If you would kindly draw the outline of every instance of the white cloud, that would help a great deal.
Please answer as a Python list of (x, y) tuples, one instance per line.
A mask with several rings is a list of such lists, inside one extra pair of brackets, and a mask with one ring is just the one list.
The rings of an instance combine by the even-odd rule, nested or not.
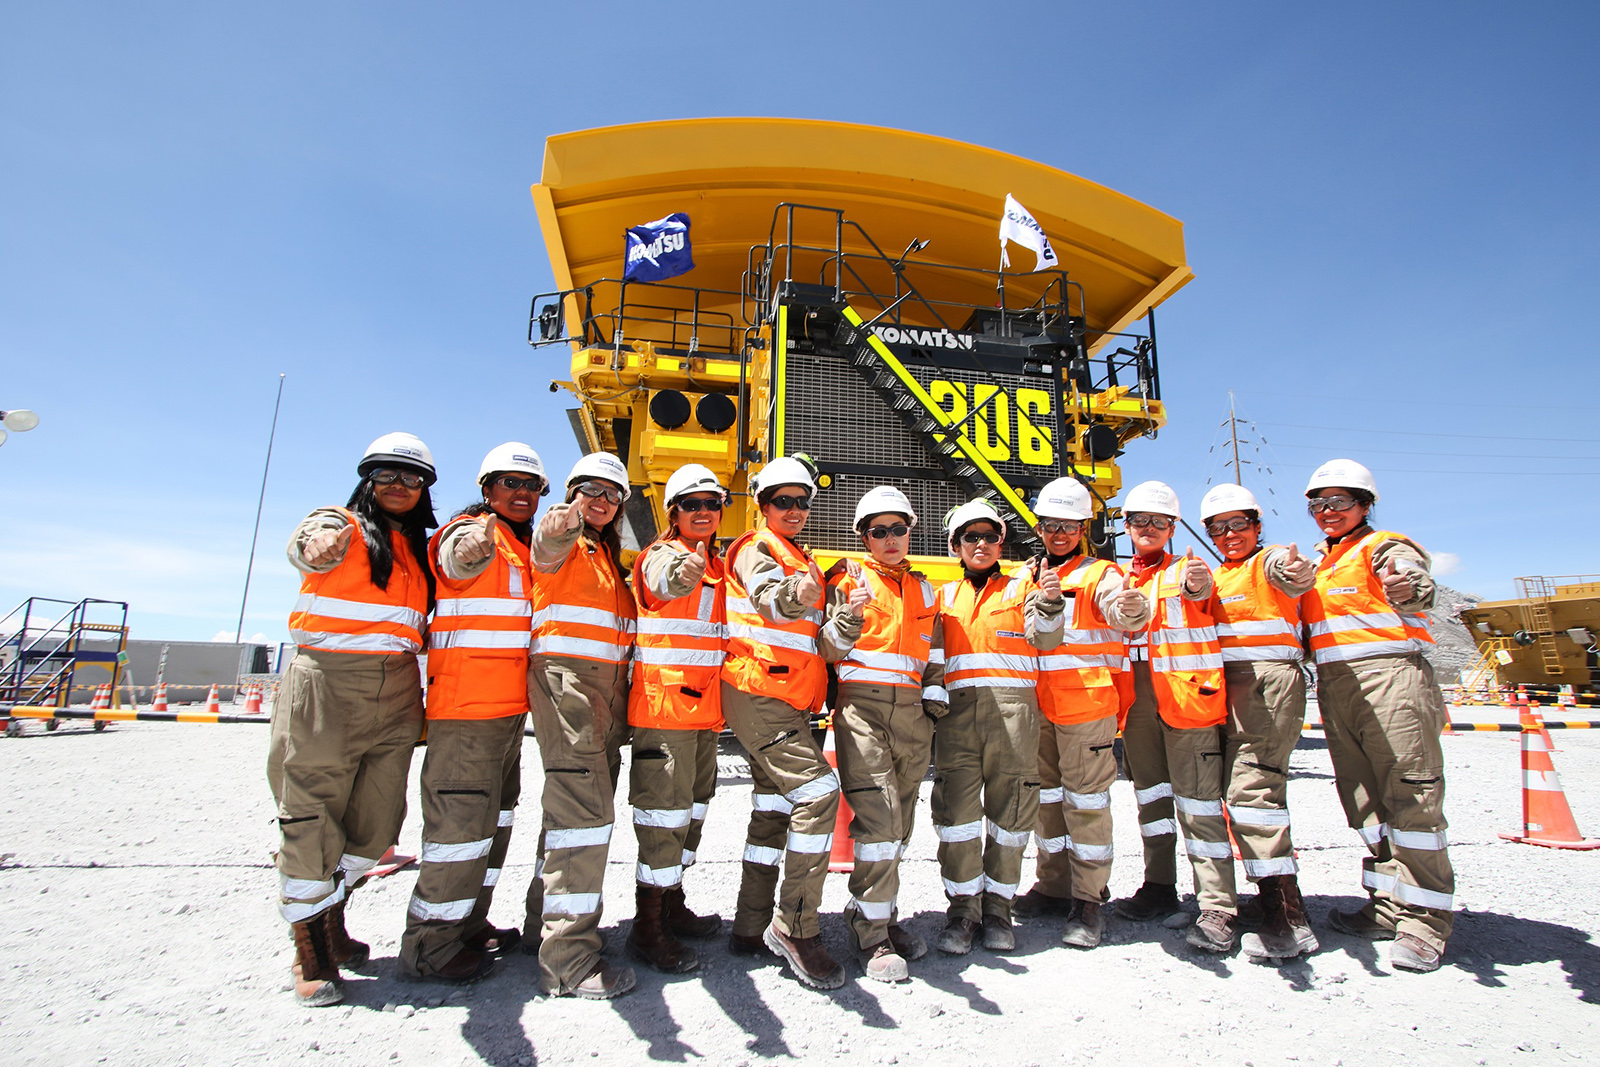
[(1459, 554), (1447, 552), (1436, 552), (1431, 554), (1431, 572), (1436, 576), (1444, 576), (1461, 571), (1462, 561)]

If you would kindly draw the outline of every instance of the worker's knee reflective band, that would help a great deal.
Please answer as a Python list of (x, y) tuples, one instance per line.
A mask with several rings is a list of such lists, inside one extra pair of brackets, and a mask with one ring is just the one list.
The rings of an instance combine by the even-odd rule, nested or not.
[(498, 812), (497, 821), (497, 826), (502, 828), (506, 827), (510, 827), (514, 825), (515, 815), (514, 809), (502, 809)]
[(1246, 875), (1253, 879), (1298, 874), (1298, 865), (1294, 858), (1291, 856), (1267, 859), (1246, 859), (1242, 861)]
[(1110, 862), (1114, 857), (1114, 848), (1113, 844), (1099, 845), (1087, 845), (1068, 839), (1068, 845), (1072, 853), (1085, 863), (1097, 863)]
[(1090, 794), (1083, 794), (1066, 791), (1063, 801), (1070, 801), (1072, 808), (1079, 810), (1092, 810), (1109, 808), (1110, 802), (1110, 791)]
[(584, 828), (552, 829), (547, 830), (545, 843), (547, 851), (604, 845), (608, 845), (614, 825), (609, 823), (601, 826)]
[(986, 875), (983, 878), (983, 891), (1008, 899), (1014, 898), (1020, 883), (1010, 883), (1000, 882)]
[(420, 860), (425, 863), (445, 863), (475, 860), (487, 856), (494, 841), (492, 837), (475, 841), (450, 844), (423, 841)]
[(793, 810), (793, 804), (786, 798), (780, 795), (756, 792), (752, 794), (752, 808), (757, 811), (774, 812), (782, 814), (790, 814)]
[(1222, 802), (1218, 800), (1206, 800), (1175, 795), (1174, 798), (1177, 809), (1180, 813), (1196, 817), (1220, 817), (1222, 813)]
[(944, 888), (947, 894), (951, 896), (968, 896), (975, 895), (982, 890), (984, 881), (983, 875), (966, 881), (958, 882), (947, 879), (942, 879)]
[(990, 821), (987, 825), (988, 836), (999, 845), (1006, 847), (1024, 847), (1032, 833), (1028, 830), (1018, 831), (1012, 831), (1005, 829)]
[(743, 855), (743, 861), (765, 866), (777, 866), (782, 860), (783, 850), (776, 848), (746, 843)]
[(1047, 838), (1035, 833), (1034, 837), (1037, 848), (1040, 852), (1052, 854), (1059, 853), (1066, 849), (1070, 839), (1065, 835)]
[(635, 826), (662, 828), (684, 828), (690, 825), (692, 814), (690, 809), (650, 809), (634, 808), (632, 819)]
[(1425, 889), (1405, 882), (1393, 875), (1388, 875), (1366, 870), (1363, 874), (1363, 885), (1372, 890), (1389, 893), (1393, 898), (1405, 904), (1439, 910), (1453, 910), (1453, 895)]
[(409, 914), (422, 921), (439, 921), (452, 922), (464, 920), (470, 915), (476, 902), (476, 897), (438, 903), (428, 902), (413, 894), (408, 908)]
[(1039, 805), (1058, 804), (1063, 801), (1065, 792), (1062, 787), (1042, 788), (1039, 795)]
[(833, 833), (819, 834), (807, 834), (790, 831), (786, 839), (786, 850), (790, 852), (811, 854), (831, 852)]
[(1148, 838), (1166, 835), (1177, 834), (1177, 825), (1174, 819), (1162, 819), (1140, 824), (1141, 835)]
[(851, 903), (865, 919), (876, 921), (886, 921), (892, 918), (894, 903), (890, 901), (875, 902), (871, 901), (864, 901), (858, 898), (852, 898)]
[(497, 885), (501, 872), (501, 868), (491, 868), (486, 868), (482, 886), (487, 888), (491, 888)]
[(835, 773), (830, 771), (822, 776), (805, 783), (786, 794), (786, 799), (793, 805), (797, 805), (821, 798), (837, 791), (839, 787), (839, 781)]
[(1136, 802), (1140, 805), (1150, 804), (1158, 800), (1173, 797), (1172, 785), (1168, 782), (1163, 782), (1147, 788), (1135, 790)]
[(1388, 829), (1387, 823), (1378, 823), (1355, 828), (1359, 835), (1369, 847), (1375, 847), (1381, 843), (1382, 839), (1386, 836)]
[(977, 840), (981, 837), (983, 830), (983, 824), (981, 820), (976, 820), (967, 823), (948, 825), (935, 824), (935, 828), (938, 839), (942, 842), (948, 843)]
[(641, 862), (636, 865), (636, 879), (639, 884), (649, 886), (670, 888), (681, 883), (683, 870), (682, 865), (676, 865), (664, 868), (652, 868)]
[(552, 894), (546, 891), (543, 906), (545, 916), (555, 915), (578, 916), (592, 914), (600, 910), (601, 900), (601, 893)]
[(854, 855), (857, 860), (864, 862), (877, 862), (893, 860), (897, 858), (899, 854), (900, 844), (897, 840), (888, 842), (855, 842), (854, 847)]
[(1233, 822), (1239, 825), (1269, 827), (1282, 826), (1286, 827), (1290, 825), (1290, 814), (1287, 808), (1261, 808), (1240, 806), (1229, 804), (1227, 808), (1228, 815)]
[(1217, 842), (1196, 840), (1186, 837), (1185, 841), (1187, 854), (1192, 857), (1211, 859), (1233, 859), (1233, 850), (1231, 844), (1226, 841)]
[(318, 901), (334, 892), (339, 883), (333, 879), (319, 880), (288, 878), (280, 875), (280, 896), (287, 900), (308, 901)]
[(340, 858), (338, 868), (347, 874), (346, 882), (353, 881), (370, 871), (379, 861), (375, 858), (359, 857), (345, 852)]
[(1396, 830), (1390, 827), (1388, 831), (1388, 837), (1393, 845), (1400, 848), (1429, 851), (1443, 851), (1448, 847), (1447, 834), (1443, 831), (1408, 831)]

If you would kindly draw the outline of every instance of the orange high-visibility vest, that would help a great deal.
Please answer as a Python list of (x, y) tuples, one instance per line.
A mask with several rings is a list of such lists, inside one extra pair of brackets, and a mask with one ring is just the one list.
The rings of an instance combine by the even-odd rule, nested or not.
[(1215, 620), (1224, 662), (1269, 661), (1299, 662), (1305, 656), (1299, 635), (1300, 617), (1299, 600), (1285, 594), (1271, 583), (1266, 573), (1266, 551), (1259, 550), (1250, 557), (1237, 561), (1225, 561), (1214, 570), (1214, 590), (1209, 609)]
[(1041, 713), (1052, 723), (1068, 725), (1094, 721), (1121, 712), (1131, 701), (1131, 690), (1124, 680), (1132, 681), (1126, 633), (1110, 626), (1096, 603), (1096, 590), (1107, 574), (1121, 571), (1110, 561), (1079, 555), (1055, 568), (1068, 601), (1062, 643), (1055, 649), (1039, 652), (1039, 701)]
[(862, 631), (849, 655), (835, 665), (840, 686), (854, 683), (913, 687), (923, 691), (923, 699), (948, 701), (942, 686), (923, 690), (923, 675), (931, 659), (942, 659), (944, 651), (932, 649), (932, 636), (937, 615), (934, 590), (926, 579), (903, 566), (888, 574), (870, 558), (862, 562), (860, 582), (847, 572), (836, 576), (831, 582), (847, 595), (864, 582), (874, 597), (865, 607)]
[(1185, 560), (1164, 552), (1160, 566), (1133, 575), (1133, 587), (1143, 589), (1152, 601), (1152, 617), (1147, 630), (1129, 637), (1131, 658), (1148, 660), (1160, 718), (1173, 728), (1188, 729), (1220, 725), (1227, 717), (1221, 649), (1214, 621), (1205, 604), (1183, 597)]
[(613, 663), (625, 663), (632, 652), (635, 626), (635, 605), (621, 574), (607, 547), (581, 535), (560, 568), (552, 574), (533, 569), (531, 654), (566, 657)]
[(943, 623), (946, 658), (945, 686), (948, 691), (984, 687), (1034, 688), (1038, 678), (1037, 652), (1026, 642), (1024, 610), (1029, 581), (1025, 570), (1008, 579), (997, 573), (978, 591), (965, 577), (945, 584), (939, 591), (938, 606)]
[(427, 585), (422, 563), (414, 558), (410, 544), (400, 530), (389, 530), (393, 565), (387, 589), (380, 589), (372, 582), (369, 556), (361, 530), (352, 513), (339, 508), (356, 531), (342, 560), (331, 572), (303, 574), (300, 594), (288, 623), (291, 636), (299, 647), (313, 650), (373, 654), (418, 653), (422, 647), (422, 632), (427, 610)]
[(437, 558), (444, 534), (464, 523), (487, 524), (486, 516), (459, 518), (439, 530), (430, 541), (430, 560), (435, 572), (438, 592), (434, 618), (429, 634), (427, 716), (431, 719), (492, 719), (522, 714), (528, 710), (527, 667), (531, 634), (529, 590), (532, 584), (529, 546), (522, 544), (503, 522), (497, 525), (493, 555), (484, 570), (474, 578), (458, 581), (447, 578)]
[(822, 577), (810, 555), (770, 529), (763, 528), (740, 535), (727, 549), (725, 579), (728, 639), (723, 671), (724, 680), (748, 695), (777, 698), (804, 712), (820, 709), (826, 697), (826, 671), (817, 640), (825, 602), (825, 588), (819, 589), (818, 602), (797, 620), (774, 624), (759, 613), (737, 575), (734, 562), (739, 553), (758, 539), (789, 575), (808, 570), (822, 586)]
[(1318, 665), (1352, 660), (1379, 655), (1397, 655), (1423, 651), (1433, 640), (1425, 614), (1398, 613), (1386, 600), (1381, 579), (1373, 564), (1374, 550), (1386, 540), (1399, 540), (1415, 544), (1401, 534), (1376, 530), (1359, 539), (1347, 539), (1332, 547), (1318, 564), (1315, 587), (1302, 598), (1302, 614), (1307, 624), (1313, 656)]
[(720, 678), (726, 635), (723, 594), (724, 560), (712, 554), (698, 588), (679, 598), (664, 600), (648, 587), (642, 570), (646, 553), (641, 551), (633, 566), (632, 587), (637, 609), (637, 625), (632, 684), (629, 697), (629, 723), (636, 727), (681, 730), (721, 730), (723, 723), (720, 702)]

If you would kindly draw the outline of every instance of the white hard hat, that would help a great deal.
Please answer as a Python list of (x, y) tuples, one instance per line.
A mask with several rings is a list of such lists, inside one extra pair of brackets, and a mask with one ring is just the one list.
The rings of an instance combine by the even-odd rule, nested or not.
[(800, 459), (789, 457), (779, 457), (770, 461), (751, 478), (751, 486), (758, 496), (768, 490), (784, 485), (796, 485), (805, 487), (809, 494), (814, 494), (817, 488), (812, 468)]
[(1261, 509), (1252, 492), (1240, 485), (1232, 483), (1222, 483), (1211, 488), (1204, 497), (1201, 504), (1200, 518), (1203, 523), (1215, 516), (1232, 511), (1254, 511), (1259, 515)]
[(605, 480), (618, 486), (625, 502), (632, 495), (627, 469), (619, 459), (609, 453), (598, 452), (586, 455), (577, 461), (566, 480), (565, 486), (569, 499), (575, 486), (594, 479)]
[(1175, 519), (1181, 518), (1178, 496), (1172, 488), (1163, 482), (1155, 481), (1145, 481), (1130, 489), (1122, 506), (1123, 514), (1140, 513), (1160, 514), (1167, 515)]
[(1007, 534), (1007, 524), (990, 502), (985, 499), (976, 499), (953, 508), (945, 517), (945, 526), (950, 554), (954, 556), (960, 556), (957, 541), (959, 535), (966, 526), (978, 521), (989, 521), (998, 527), (1003, 542)]
[(1335, 459), (1324, 463), (1314, 471), (1308, 483), (1305, 494), (1308, 498), (1321, 489), (1330, 487), (1360, 489), (1370, 493), (1374, 501), (1379, 499), (1373, 475), (1367, 467), (1351, 459)]
[(729, 499), (728, 491), (722, 486), (715, 473), (704, 465), (692, 463), (678, 468), (667, 480), (664, 491), (665, 501), (668, 508), (673, 507), (680, 498), (691, 493), (701, 492), (717, 494), (726, 504)]
[(522, 442), (506, 442), (490, 450), (483, 459), (478, 474), (478, 483), (481, 487), (492, 473), (522, 473), (536, 476), (541, 484), (541, 493), (548, 493), (549, 483), (541, 459), (532, 447)]
[(431, 485), (438, 479), (431, 451), (417, 436), (403, 432), (393, 432), (381, 436), (372, 442), (358, 464), (358, 474), (363, 477), (378, 469), (385, 468), (401, 468), (416, 471), (424, 476), (426, 485)]
[(1033, 508), (1035, 515), (1040, 518), (1083, 520), (1092, 519), (1094, 513), (1090, 493), (1086, 486), (1073, 478), (1065, 477), (1048, 482), (1040, 491)]
[(904, 515), (909, 525), (913, 527), (917, 526), (917, 517), (908, 498), (901, 490), (892, 486), (876, 486), (866, 492), (857, 503), (853, 525), (855, 530), (860, 534), (866, 520), (875, 515), (893, 513)]

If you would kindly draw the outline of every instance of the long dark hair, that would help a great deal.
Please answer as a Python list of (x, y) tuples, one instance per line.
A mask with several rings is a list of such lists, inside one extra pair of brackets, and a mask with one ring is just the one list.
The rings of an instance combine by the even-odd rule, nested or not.
[[(394, 517), (379, 506), (371, 479), (364, 477), (352, 493), (346, 506), (356, 517), (367, 550), (373, 584), (386, 591), (394, 563), (388, 524)], [(428, 530), (437, 527), (429, 489), (424, 485), (417, 505), (396, 520), (425, 578), (427, 587), (427, 611), (431, 612), (435, 605), (436, 584), (432, 569), (428, 565)]]
[(521, 542), (525, 544), (531, 543), (532, 529), (533, 524), (531, 520), (524, 523), (515, 523), (493, 512), (491, 505), (485, 500), (480, 500), (464, 507), (452, 516), (452, 520), (463, 517), (477, 517), (494, 513), (507, 528), (511, 529)]

